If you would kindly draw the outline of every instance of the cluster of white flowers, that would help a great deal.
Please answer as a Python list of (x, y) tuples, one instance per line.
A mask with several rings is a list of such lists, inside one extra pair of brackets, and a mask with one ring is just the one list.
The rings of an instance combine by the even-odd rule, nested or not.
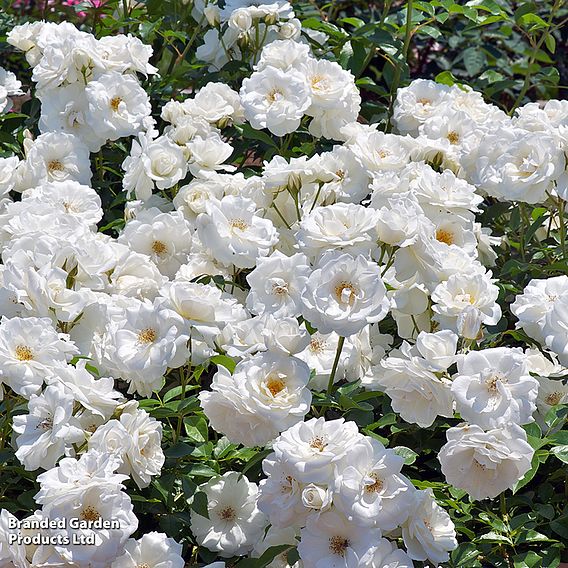
[[(448, 561), (450, 551), (457, 546), (454, 526), (448, 514), (436, 503), (430, 490), (418, 491), (401, 472), (403, 458), (374, 439), (360, 434), (355, 423), (316, 418), (295, 424), (275, 440), (272, 453), (262, 463), (267, 478), (262, 480), (259, 487), (237, 472), (229, 472), (201, 486), (208, 499), (207, 517), (192, 510), (191, 527), (199, 544), (225, 557), (250, 553), (257, 557), (270, 547), (281, 545), (297, 546), (300, 559), (294, 568), (315, 568), (322, 566), (369, 568), (393, 567), (413, 568), (413, 560), (428, 560), (434, 563)], [(271, 568), (290, 568), (286, 550), (270, 563)], [(408, 552), (398, 549), (395, 543), (383, 536), (401, 534)]]
[(0, 66), (0, 115), (9, 112), (12, 108), (13, 102), (11, 97), (23, 94), (21, 90), (21, 82), (16, 77), (14, 73), (6, 70)]
[(204, 36), (204, 43), (195, 50), (197, 58), (209, 64), (210, 71), (219, 70), (231, 61), (244, 61), (248, 63), (257, 63), (260, 51), (264, 46), (279, 40), (291, 40), (295, 42), (305, 42), (301, 31), (322, 46), (328, 37), (323, 33), (310, 30), (302, 30), (301, 22), (296, 16), (290, 3), (286, 0), (225, 0), (223, 7), (219, 6), (217, 0), (198, 0), (193, 3), (192, 16), (199, 26), (210, 27)]
[[(147, 487), (164, 465), (161, 423), (150, 416), (136, 398), (148, 398), (161, 389), (170, 369), (205, 364), (218, 353), (237, 363), (233, 371), (221, 365), (198, 398), (211, 427), (233, 443), (272, 448), (259, 487), (238, 472), (228, 472), (202, 485), (209, 516), (191, 510), (191, 529), (198, 543), (223, 557), (259, 555), (274, 545), (297, 545), (300, 559), (294, 568), (412, 566), (412, 560), (444, 563), (457, 545), (453, 524), (429, 490), (418, 491), (401, 472), (403, 459), (344, 420), (307, 419), (313, 395), (346, 380), (389, 395), (393, 409), (405, 420), (428, 428), (436, 418), (458, 415), (467, 423), (449, 429), (439, 459), (447, 481), (477, 499), (492, 497), (513, 486), (528, 471), (534, 452), (522, 427), (568, 397), (568, 387), (555, 377), (568, 362), (568, 276), (531, 282), (512, 308), (525, 332), (559, 358), (520, 348), (472, 349), (488, 328), (500, 322), (499, 289), (490, 270), (500, 243), (475, 217), (484, 196), (535, 203), (551, 196), (568, 197), (564, 153), (568, 139), (568, 101), (550, 101), (543, 110), (527, 104), (512, 119), (470, 89), (418, 80), (396, 94), (392, 134), (357, 122), (361, 100), (352, 75), (336, 63), (314, 57), (308, 44), (296, 41), (300, 28), (288, 2), (226, 1), (222, 9), (209, 2), (194, 3), (195, 18), (214, 24), (197, 55), (219, 68), (258, 33), (264, 46), (239, 92), (222, 83), (210, 83), (184, 101), (171, 100), (160, 111), (167, 125), (160, 134), (137, 74), (152, 75), (151, 48), (128, 34), (97, 39), (67, 24), (35, 23), (14, 27), (7, 40), (26, 54), (41, 103), (40, 136), (24, 140), (25, 158), (0, 158), (0, 299), (0, 387), (27, 400), (27, 412), (13, 418), (15, 453), (28, 472), (40, 469), (37, 519), (120, 520), (120, 528), (54, 528), (47, 531), (64, 543), (36, 547), (7, 546), (11, 513), (0, 514), (0, 560), (3, 566), (183, 567), (180, 545), (154, 532), (131, 540), (138, 523), (123, 483), (130, 477), (139, 488)], [(314, 137), (336, 141), (327, 152), (289, 159), (276, 155), (248, 178), (229, 162), (234, 151), (225, 129), (246, 123), (281, 137), (305, 124)], [(96, 231), (103, 214), (100, 197), (91, 186), (91, 152), (128, 135), (135, 138), (123, 166), (127, 202), (124, 227), (116, 239)], [(17, 79), (0, 71), (0, 113), (8, 107), (6, 96), (19, 92)], [(392, 317), (403, 345), (379, 329), (386, 317)], [(96, 536), (96, 546), (75, 545), (74, 531)], [(272, 567), (289, 567), (285, 554), (273, 560)], [(406, 552), (391, 542), (401, 534)]]

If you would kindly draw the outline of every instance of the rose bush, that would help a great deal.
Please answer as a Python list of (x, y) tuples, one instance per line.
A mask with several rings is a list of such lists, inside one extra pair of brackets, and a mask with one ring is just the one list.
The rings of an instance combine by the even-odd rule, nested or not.
[(273, 1), (19, 2), (0, 15), (4, 59), (0, 74), (0, 412), (0, 568), (181, 568), (185, 566), (274, 568), (557, 567), (567, 557), (568, 369), (568, 293), (565, 203), (568, 193), (568, 103), (562, 99), (556, 41), (564, 35), (562, 2), (515, 5), (509, 2), (296, 3)]

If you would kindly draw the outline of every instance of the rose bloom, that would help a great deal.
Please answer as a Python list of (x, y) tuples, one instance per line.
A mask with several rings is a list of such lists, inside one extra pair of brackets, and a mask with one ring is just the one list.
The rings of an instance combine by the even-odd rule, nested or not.
[(325, 421), (325, 418), (313, 418), (305, 422), (299, 422), (284, 432), (274, 441), (273, 448), (277, 460), (286, 460), (294, 474), (294, 478), (305, 483), (331, 483), (335, 478), (335, 469), (338, 463), (346, 456), (353, 446), (363, 438), (355, 422), (346, 422), (342, 419)]
[(152, 532), (144, 534), (138, 541), (133, 539), (128, 540), (125, 545), (125, 553), (117, 558), (112, 564), (110, 568), (138, 568), (141, 566), (147, 566), (153, 568), (184, 568), (185, 562), (181, 555), (182, 553), (182, 546), (172, 539), (161, 533)]
[(304, 306), (303, 315), (319, 332), (324, 334), (334, 332), (344, 337), (352, 335), (360, 331), (368, 324), (380, 321), (387, 315), (390, 303), (386, 295), (386, 289), (381, 277), (380, 269), (377, 264), (369, 261), (362, 255), (355, 257), (348, 254), (327, 253), (308, 279), (302, 298)]
[(298, 551), (305, 568), (354, 568), (359, 566), (359, 562), (370, 549), (380, 541), (380, 532), (379, 528), (361, 527), (350, 522), (347, 517), (335, 511), (329, 511), (317, 516), (313, 516), (308, 519), (307, 526), (301, 530)]
[(449, 552), (457, 547), (455, 528), (448, 513), (435, 502), (432, 489), (428, 489), (414, 492), (414, 503), (407, 520), (402, 529), (402, 535), (408, 554), (412, 559), (423, 561), (428, 560), (436, 565), (449, 560)]
[(311, 402), (311, 393), (307, 387), (310, 371), (307, 365), (298, 358), (267, 352), (242, 360), (236, 367), (232, 376), (227, 369), (221, 366), (213, 379), (211, 392), (203, 391), (198, 395), (205, 413), (214, 429), (225, 434), (232, 443), (241, 443), (247, 446), (262, 446), (277, 437), (280, 433), (301, 420), (309, 410)]
[(409, 487), (409, 482), (400, 473), (404, 460), (391, 449), (387, 449), (378, 441), (370, 437), (366, 437), (357, 443), (338, 466), (334, 487), (334, 504), (356, 524), (363, 526), (375, 526), (384, 531), (393, 530), (406, 520), (412, 501), (412, 493)]
[(207, 496), (208, 518), (202, 516), (194, 510), (191, 511), (191, 529), (199, 545), (218, 553), (223, 557), (228, 557), (247, 554), (262, 537), (267, 522), (266, 518), (257, 507), (258, 488), (256, 484), (251, 482), (243, 475), (238, 472), (231, 471), (226, 473), (222, 477), (217, 477), (200, 486), (200, 490)]
[(311, 104), (311, 99), (306, 78), (302, 72), (295, 70), (283, 71), (274, 67), (267, 67), (261, 71), (257, 71), (243, 81), (240, 94), (245, 116), (253, 128), (259, 130), (267, 127), (274, 135), (281, 136), (293, 132), (299, 127), (301, 119)]
[(464, 425), (448, 429), (446, 433), (448, 441), (440, 450), (438, 457), (447, 482), (460, 489), (464, 489), (474, 499), (479, 500), (495, 497), (518, 482), (530, 468), (534, 450), (527, 442), (526, 432), (519, 426), (511, 423), (485, 432), (477, 425)]
[(453, 380), (451, 389), (456, 402), (456, 409), (464, 419), (485, 429), (492, 428), (511, 422), (521, 425), (533, 421), (532, 415), (536, 408), (535, 404), (539, 388), (538, 381), (530, 376), (525, 354), (521, 350), (502, 347), (485, 349), (480, 351), (471, 351), (458, 361), (458, 374)]
[(257, 257), (267, 256), (272, 248), (278, 241), (278, 233), (270, 220), (262, 218), (257, 212), (256, 204), (250, 199), (230, 195), (219, 201), (213, 200), (207, 203), (207, 213), (202, 213), (197, 219), (197, 230), (199, 238), (207, 247), (215, 259), (224, 264), (229, 265), (233, 264), (240, 268), (251, 268), (255, 266)]

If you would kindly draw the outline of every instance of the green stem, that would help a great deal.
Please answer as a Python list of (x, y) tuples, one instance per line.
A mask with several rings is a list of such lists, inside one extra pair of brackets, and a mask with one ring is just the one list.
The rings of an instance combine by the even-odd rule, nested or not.
[(327, 390), (327, 394), (331, 395), (333, 388), (334, 381), (338, 366), (343, 347), (345, 341), (345, 337), (341, 336), (340, 335), (339, 339), (334, 361), (330, 375)]
[(309, 213), (311, 213), (315, 207), (317, 203), (317, 201), (320, 195), (323, 184), (323, 182), (320, 182), (319, 185), (318, 189), (315, 196), (314, 200), (310, 209)]
[[(130, 17), (130, 12), (128, 6), (128, 0), (123, 0), (122, 4), (123, 10), (123, 21), (126, 22), (126, 19)], [(129, 33), (129, 24), (125, 23), (124, 29), (124, 33), (127, 34)]]
[[(402, 60), (407, 63), (408, 55), (412, 33), (413, 0), (407, 0), (406, 13), (405, 34), (402, 52)], [(390, 91), (390, 101), (388, 115), (385, 130), (388, 132), (390, 128), (390, 123), (394, 108), (394, 102), (401, 78), (401, 63), (399, 62), (395, 67), (393, 78)]]
[(562, 252), (562, 260), (566, 260), (566, 238), (565, 215), (565, 201), (559, 198), (558, 203), (559, 228), (561, 248)]
[(184, 48), (181, 54), (176, 57), (172, 57), (166, 75), (170, 75), (175, 67), (182, 61), (184, 60), (190, 48), (193, 44), (198, 34), (205, 19), (205, 16), (202, 17), (195, 28), (191, 37), (189, 41)]
[(539, 40), (534, 46), (530, 57), (528, 61), (526, 72), (523, 84), (519, 93), (509, 113), (512, 116), (517, 108), (522, 102), (531, 85), (530, 84), (532, 76), (531, 69), (535, 62), (541, 47), (550, 34), (552, 21), (553, 21), (557, 11), (560, 7), (564, 0), (556, 0), (549, 14), (547, 26)]
[(290, 225), (283, 216), (279, 209), (277, 207), (275, 203), (273, 202), (271, 205), (274, 209), (280, 218), (288, 229), (292, 229)]
[(520, 220), (519, 242), (521, 258), (524, 263), (526, 257), (525, 248), (526, 243), (525, 242), (525, 224), (524, 226), (525, 218), (525, 214), (524, 203), (519, 203)]
[(389, 257), (387, 263), (383, 268), (381, 272), (381, 277), (383, 277), (388, 270), (393, 264), (394, 262), (396, 249), (393, 248), (390, 252)]
[(507, 513), (506, 502), (505, 494), (503, 491), (500, 495), (500, 506), (501, 514), (505, 523), (509, 522), (508, 521), (508, 517)]

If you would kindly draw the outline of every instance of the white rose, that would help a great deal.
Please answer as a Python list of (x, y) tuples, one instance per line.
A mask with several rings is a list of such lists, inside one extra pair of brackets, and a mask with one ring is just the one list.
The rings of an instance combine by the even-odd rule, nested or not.
[(530, 376), (525, 356), (521, 350), (502, 347), (470, 352), (458, 360), (458, 372), (452, 383), (451, 389), (456, 401), (456, 409), (464, 419), (485, 429), (498, 427), (510, 422), (520, 425), (533, 421), (532, 415), (536, 408), (535, 404), (538, 392), (538, 381)]
[(323, 256), (321, 263), (308, 279), (302, 298), (304, 306), (303, 315), (321, 333), (329, 333), (333, 331), (344, 337), (357, 333), (368, 324), (380, 321), (386, 316), (390, 305), (378, 265), (369, 261), (362, 255), (355, 257), (347, 254), (329, 253)]
[(296, 358), (275, 353), (265, 352), (244, 360), (237, 364), (232, 377), (224, 367), (220, 367), (213, 379), (212, 392), (202, 391), (199, 396), (203, 409), (214, 429), (224, 434), (234, 443), (241, 443), (249, 447), (266, 445), (280, 433), (301, 420), (309, 410), (311, 402), (311, 393), (307, 387), (310, 371), (304, 362)]
[(440, 450), (438, 457), (447, 482), (466, 491), (475, 500), (494, 498), (520, 480), (530, 468), (534, 450), (527, 442), (526, 433), (521, 427), (515, 424), (502, 425), (497, 428), (485, 432), (478, 426), (468, 424), (448, 429), (446, 433), (448, 441)]
[(274, 67), (267, 67), (261, 71), (257, 71), (243, 81), (240, 94), (245, 116), (253, 128), (258, 129), (268, 128), (272, 133), (278, 136), (283, 136), (294, 131), (299, 127), (301, 119), (311, 104), (311, 100), (305, 76), (299, 71), (291, 70), (284, 72)]
[(228, 557), (247, 554), (260, 539), (267, 524), (266, 516), (257, 509), (258, 488), (255, 483), (251, 483), (242, 473), (231, 471), (200, 486), (200, 490), (206, 494), (208, 502), (208, 519), (191, 510), (191, 529), (199, 544), (212, 551), (216, 552), (222, 557)]
[(432, 489), (414, 492), (414, 503), (407, 520), (402, 529), (402, 535), (408, 554), (412, 559), (421, 561), (428, 560), (436, 564), (448, 561), (449, 557), (449, 552), (457, 547), (455, 528), (448, 513), (435, 502)]

